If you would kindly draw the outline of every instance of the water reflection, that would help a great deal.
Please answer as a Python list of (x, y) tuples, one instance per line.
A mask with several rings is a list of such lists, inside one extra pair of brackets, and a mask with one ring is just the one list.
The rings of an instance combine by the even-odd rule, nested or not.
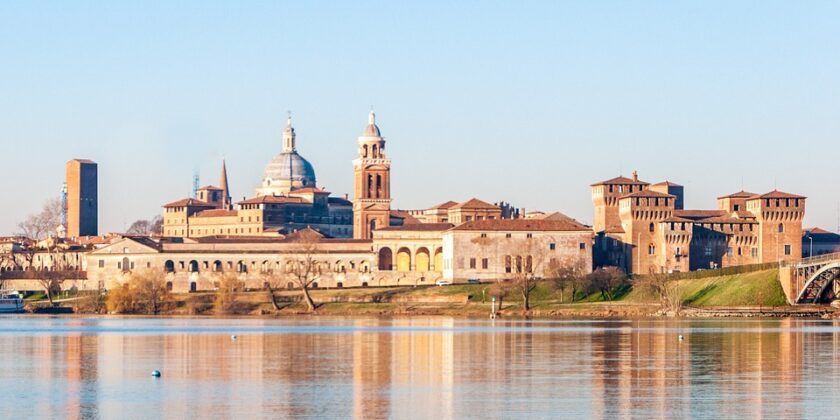
[[(0, 417), (71, 418), (190, 418), (204, 416), (212, 418), (466, 418), (571, 417), (594, 418), (775, 418), (832, 417), (840, 409), (838, 360), (840, 325), (832, 322), (791, 320), (710, 321), (514, 322), (455, 321), (450, 319), (265, 321), (188, 319), (164, 320), (22, 318), (0, 319)], [(163, 371), (163, 378), (156, 380), (148, 375), (154, 368)]]

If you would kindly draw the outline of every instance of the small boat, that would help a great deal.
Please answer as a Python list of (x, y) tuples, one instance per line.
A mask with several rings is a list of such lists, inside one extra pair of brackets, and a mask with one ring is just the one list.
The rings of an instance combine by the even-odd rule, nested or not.
[(15, 292), (0, 292), (0, 313), (16, 313), (23, 312), (24, 308), (24, 303), (23, 299), (19, 293)]

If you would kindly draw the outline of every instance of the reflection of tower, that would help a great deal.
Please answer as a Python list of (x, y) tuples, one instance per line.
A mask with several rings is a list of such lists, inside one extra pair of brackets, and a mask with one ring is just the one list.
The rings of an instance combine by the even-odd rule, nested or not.
[(358, 139), (358, 158), (353, 162), (355, 175), (355, 193), (353, 205), (354, 215), (354, 239), (371, 239), (373, 230), (390, 226), (390, 207), (391, 203), (390, 188), (390, 168), (391, 162), (385, 155), (385, 142), (375, 121), (375, 115), (372, 110), (369, 115), (369, 123), (362, 135)]
[[(390, 401), (384, 389), (392, 383), (392, 340), (393, 334), (363, 331), (363, 329), (373, 327), (382, 327), (378, 323), (388, 321), (371, 321), (360, 320), (354, 322), (357, 329), (352, 335), (353, 371), (353, 418), (387, 418), (392, 416)], [(370, 321), (378, 324), (370, 326)]]

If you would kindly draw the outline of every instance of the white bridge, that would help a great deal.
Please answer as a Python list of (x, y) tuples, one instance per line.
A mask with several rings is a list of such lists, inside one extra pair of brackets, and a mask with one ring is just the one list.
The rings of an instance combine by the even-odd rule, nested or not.
[(836, 299), (840, 298), (840, 253), (833, 253), (803, 259), (783, 264), (783, 268), (790, 270), (786, 274), (790, 275), (790, 290), (786, 290), (790, 302), (796, 304), (810, 304), (829, 303)]

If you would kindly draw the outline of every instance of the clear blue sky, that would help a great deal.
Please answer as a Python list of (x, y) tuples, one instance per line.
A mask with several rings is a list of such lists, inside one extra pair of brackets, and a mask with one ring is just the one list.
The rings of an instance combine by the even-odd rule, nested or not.
[(14, 233), (17, 222), (60, 191), (65, 161), (75, 157), (91, 158), (100, 163), (100, 224), (102, 231), (121, 231), (134, 220), (159, 214), (161, 204), (189, 195), (193, 170), (199, 167), (203, 183), (217, 183), (220, 159), (226, 156), (234, 197), (252, 196), (266, 164), (280, 149), (286, 109), (293, 111), (300, 153), (314, 163), (320, 184), (338, 195), (352, 191), (352, 161), (370, 106), (374, 106), (393, 161), (393, 192), (396, 208), (418, 208), (474, 196), (489, 201), (505, 200), (530, 210), (560, 210), (589, 223), (593, 219), (588, 184), (637, 169), (645, 181), (669, 180), (686, 185), (687, 207), (714, 208), (715, 197), (742, 189), (761, 193), (777, 188), (809, 196), (807, 224), (836, 229), (840, 168), (840, 2), (730, 2), (384, 2), (119, 2), (0, 2), (0, 156), (2, 160), (0, 234)]

